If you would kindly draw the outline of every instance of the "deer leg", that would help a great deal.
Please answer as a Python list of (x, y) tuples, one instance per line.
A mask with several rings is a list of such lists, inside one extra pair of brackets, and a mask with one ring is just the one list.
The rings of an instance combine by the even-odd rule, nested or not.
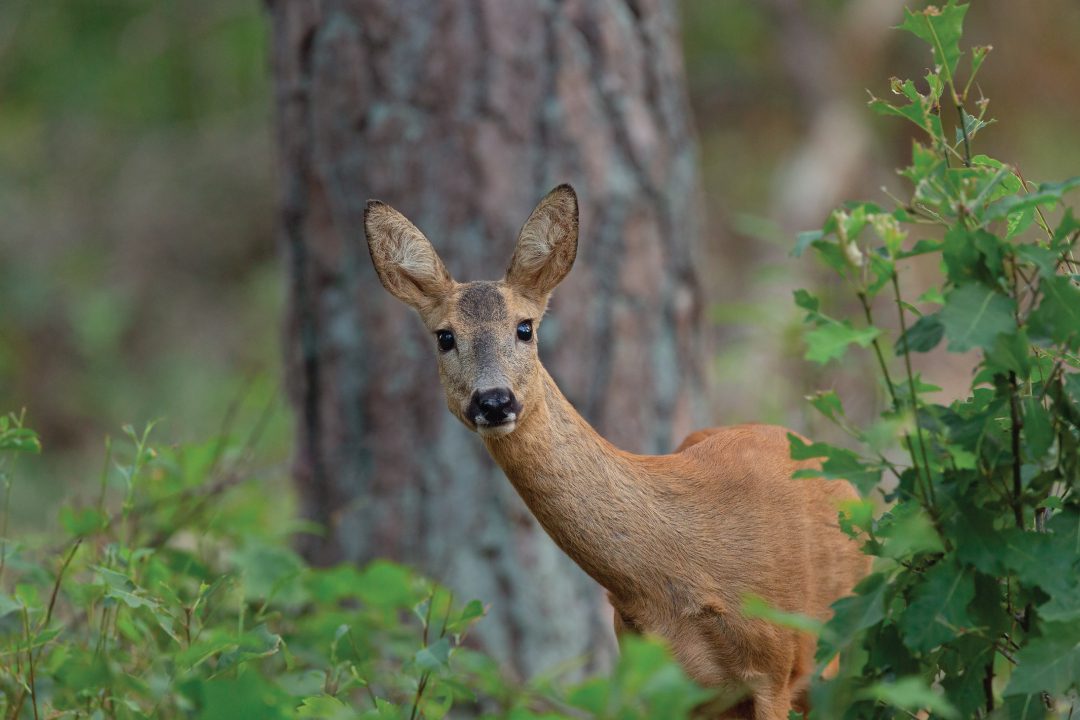
[(641, 630), (634, 622), (633, 620), (625, 615), (614, 602), (614, 598), (610, 592), (606, 595), (613, 609), (613, 618), (614, 630), (617, 637), (620, 637), (625, 634), (640, 634)]
[(754, 720), (787, 720), (792, 704), (791, 690), (786, 683), (775, 685), (767, 685), (756, 690), (754, 694)]

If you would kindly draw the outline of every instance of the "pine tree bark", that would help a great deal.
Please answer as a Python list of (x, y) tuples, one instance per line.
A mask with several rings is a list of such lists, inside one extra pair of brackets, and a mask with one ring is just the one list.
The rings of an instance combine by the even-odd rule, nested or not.
[(667, 452), (693, 427), (702, 386), (698, 291), (694, 249), (699, 236), (699, 181), (673, 2), (662, 0), (271, 0), (281, 192), (281, 249), (289, 280), (286, 328), (287, 386), (297, 417), (294, 474), (303, 514), (328, 528), (324, 537), (306, 537), (301, 549), (313, 562), (362, 561), (379, 556), (411, 563), (454, 588), (461, 599), (479, 598), (492, 607), (479, 636), (490, 651), (524, 676), (583, 653), (598, 667), (609, 661), (614, 644), (600, 592), (545, 536), (477, 440), (446, 411), (431, 339), (407, 308), (381, 289), (368, 257), (362, 229), (365, 201), (375, 197), (396, 206), (428, 235), (458, 280), (501, 278), (519, 228), (537, 200), (556, 183), (571, 182), (581, 198), (581, 233), (577, 265), (554, 298), (541, 335), (541, 357), (568, 397), (603, 434), (625, 450)]

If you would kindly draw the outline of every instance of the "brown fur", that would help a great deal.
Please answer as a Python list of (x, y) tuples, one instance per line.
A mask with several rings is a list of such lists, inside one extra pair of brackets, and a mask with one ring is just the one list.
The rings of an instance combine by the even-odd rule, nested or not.
[[(485, 445), (548, 534), (580, 566), (608, 591), (616, 613), (616, 630), (653, 632), (665, 638), (687, 672), (704, 685), (730, 688), (750, 695), (754, 720), (783, 720), (805, 686), (813, 667), (814, 639), (808, 636), (740, 613), (743, 597), (754, 593), (778, 609), (826, 620), (830, 604), (847, 593), (868, 570), (868, 560), (837, 527), (838, 503), (857, 496), (846, 481), (792, 480), (792, 473), (811, 464), (791, 461), (786, 429), (761, 424), (697, 430), (671, 455), (643, 456), (620, 451), (598, 435), (567, 401), (536, 357), (536, 341), (518, 341), (514, 330), (521, 320), (532, 320), (537, 331), (551, 291), (572, 267), (577, 241), (577, 202), (570, 186), (560, 186), (542, 200), (522, 230), (507, 277), (499, 283), (456, 283), (450, 278), (431, 245), (406, 219), (384, 204), (370, 205), (366, 230), (373, 260), (386, 289), (418, 310), (429, 331), (452, 330), (458, 347), (437, 357), (450, 411), (482, 435)], [(510, 388), (522, 410), (509, 426), (477, 427), (465, 412), (474, 390)]]

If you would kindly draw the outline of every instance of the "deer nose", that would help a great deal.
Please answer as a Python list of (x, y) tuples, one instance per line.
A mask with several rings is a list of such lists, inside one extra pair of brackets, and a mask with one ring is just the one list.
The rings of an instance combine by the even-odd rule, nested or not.
[(469, 414), (471, 419), (478, 424), (496, 425), (516, 418), (518, 409), (516, 400), (510, 388), (495, 388), (487, 390), (474, 392), (470, 405)]

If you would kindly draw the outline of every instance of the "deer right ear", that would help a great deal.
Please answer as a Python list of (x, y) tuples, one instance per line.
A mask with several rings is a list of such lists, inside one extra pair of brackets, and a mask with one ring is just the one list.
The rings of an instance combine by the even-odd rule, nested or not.
[(557, 187), (541, 200), (521, 229), (516, 248), (506, 275), (506, 282), (519, 291), (544, 303), (550, 293), (570, 271), (576, 256), (578, 235), (578, 206), (576, 193), (570, 185), (564, 184)]
[(365, 210), (364, 223), (369, 252), (382, 285), (394, 296), (418, 310), (437, 302), (447, 294), (452, 286), (453, 280), (430, 242), (409, 220), (387, 204), (374, 200), (369, 200)]

